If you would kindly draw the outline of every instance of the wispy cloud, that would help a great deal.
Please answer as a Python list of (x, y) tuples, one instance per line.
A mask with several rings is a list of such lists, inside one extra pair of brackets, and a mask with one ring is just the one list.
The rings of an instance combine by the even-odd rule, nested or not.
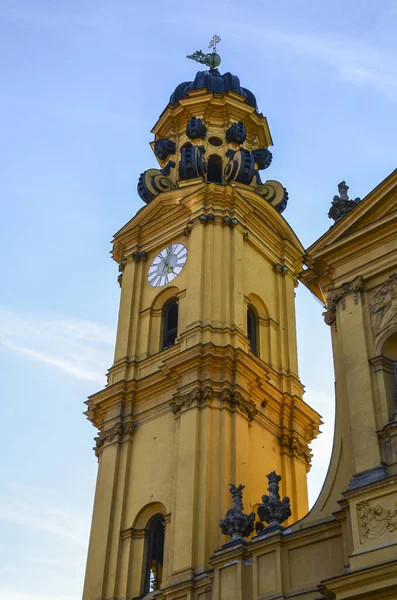
[(67, 540), (71, 540), (84, 547), (87, 546), (88, 535), (82, 535), (86, 528), (86, 524), (72, 515), (60, 512), (53, 507), (43, 503), (14, 501), (0, 505), (0, 519), (16, 525), (22, 526), (53, 534)]
[(335, 70), (340, 77), (355, 84), (368, 84), (375, 87), (390, 99), (396, 100), (397, 78), (397, 66), (394, 56), (384, 48), (376, 47), (365, 41), (354, 37), (347, 38), (339, 35), (325, 34), (321, 35), (310, 33), (303, 33), (275, 31), (270, 31), (267, 39), (273, 42), (310, 59), (324, 64)]
[(0, 342), (4, 348), (20, 354), (28, 358), (58, 369), (77, 379), (94, 381), (102, 386), (105, 381), (105, 373), (111, 362), (114, 342), (114, 331), (110, 328), (94, 322), (39, 315), (24, 315), (5, 309), (0, 309)]
[[(397, 102), (397, 62), (395, 58), (395, 52), (380, 43), (375, 45), (362, 36), (329, 31), (320, 34), (316, 31), (307, 30), (300, 32), (290, 28), (280, 28), (277, 23), (268, 23), (265, 32), (262, 24), (246, 23), (231, 19), (223, 22), (223, 27), (228, 33), (228, 38), (233, 38), (243, 45), (249, 44), (257, 59), (258, 65), (260, 60), (268, 61), (271, 56), (289, 55), (289, 62), (292, 66), (302, 59), (307, 60), (307, 67), (299, 65), (300, 73), (303, 69), (309, 71), (310, 63), (324, 65), (328, 70), (324, 72), (328, 78), (330, 70), (338, 78), (353, 85), (362, 85), (371, 86), (389, 100)], [(397, 0), (393, 0), (384, 11), (384, 17), (388, 18), (397, 14)], [(192, 14), (189, 18), (189, 23), (206, 27), (208, 24), (202, 16)], [(179, 21), (179, 16), (170, 14), (167, 19), (170, 23)]]
[[(79, 507), (73, 507), (61, 492), (36, 485), (29, 485), (22, 481), (5, 481), (1, 484), (0, 527), (1, 538), (10, 542), (0, 547), (0, 558), (2, 566), (2, 579), (0, 585), (0, 600), (71, 600), (81, 596), (80, 590), (84, 577), (83, 573), (89, 536), (89, 520)], [(42, 576), (44, 585), (36, 586)], [(24, 578), (17, 578), (20, 572), (25, 574)], [(24, 543), (19, 545), (19, 539), (24, 539)], [(73, 589), (74, 595), (70, 593)]]

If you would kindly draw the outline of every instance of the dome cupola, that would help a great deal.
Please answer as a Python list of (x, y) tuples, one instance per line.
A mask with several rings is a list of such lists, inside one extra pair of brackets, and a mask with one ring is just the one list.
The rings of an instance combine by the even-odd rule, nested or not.
[(239, 78), (231, 73), (220, 74), (218, 70), (221, 60), (216, 51), (216, 45), (221, 39), (214, 35), (209, 47), (213, 51), (206, 54), (200, 50), (187, 57), (209, 67), (207, 71), (199, 71), (193, 81), (180, 83), (171, 95), (169, 102), (152, 131), (156, 137), (151, 145), (161, 169), (150, 169), (141, 174), (138, 183), (138, 194), (147, 204), (160, 193), (201, 182), (228, 185), (247, 186), (265, 200), (271, 203), (278, 212), (282, 212), (286, 207), (288, 195), (285, 189), (279, 182), (271, 180), (263, 182), (260, 173), (271, 165), (272, 155), (268, 148), (273, 144), (266, 117), (258, 112), (255, 95), (246, 88), (241, 87)]

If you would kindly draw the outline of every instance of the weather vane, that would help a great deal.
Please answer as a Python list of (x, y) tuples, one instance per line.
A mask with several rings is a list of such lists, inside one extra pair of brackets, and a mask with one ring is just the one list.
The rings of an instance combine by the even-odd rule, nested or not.
[(221, 40), (220, 36), (214, 35), (211, 40), (208, 47), (210, 50), (212, 47), (212, 52), (206, 54), (201, 50), (195, 52), (191, 55), (187, 55), (187, 58), (191, 59), (201, 64), (207, 65), (211, 69), (209, 70), (214, 70), (220, 65), (221, 61), (220, 55), (216, 53), (216, 49), (217, 45)]

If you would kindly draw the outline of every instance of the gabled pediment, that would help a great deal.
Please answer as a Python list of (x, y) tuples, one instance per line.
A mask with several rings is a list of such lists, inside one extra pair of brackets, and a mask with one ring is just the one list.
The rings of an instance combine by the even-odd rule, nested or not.
[(138, 227), (143, 227), (152, 224), (159, 224), (164, 218), (171, 220), (177, 216), (183, 214), (186, 218), (190, 213), (186, 200), (186, 196), (194, 195), (203, 185), (201, 182), (200, 184), (193, 186), (189, 190), (189, 194), (183, 193), (183, 189), (172, 190), (158, 195), (154, 200), (145, 206), (143, 206), (127, 224), (115, 234), (114, 238), (117, 239), (134, 229)]
[(342, 282), (353, 280), (359, 274), (365, 274), (367, 278), (382, 269), (393, 260), (397, 247), (397, 169), (373, 190), (349, 213), (333, 226), (311, 246), (306, 251), (305, 263), (307, 267), (300, 275), (300, 280), (319, 298), (321, 302), (325, 302), (329, 288), (337, 286)]
[(354, 209), (334, 225), (307, 250), (309, 254), (321, 252), (329, 247), (346, 243), (350, 240), (358, 238), (367, 233), (369, 229), (374, 229), (381, 227), (391, 219), (393, 220), (397, 215), (397, 168), (361, 201)]
[(272, 205), (253, 190), (249, 189), (248, 186), (242, 188), (242, 185), (237, 194), (246, 205), (245, 210), (245, 217), (249, 220), (250, 216), (255, 219), (259, 219), (281, 240), (287, 241), (304, 254), (304, 249), (300, 241), (291, 227), (282, 215), (281, 216)]

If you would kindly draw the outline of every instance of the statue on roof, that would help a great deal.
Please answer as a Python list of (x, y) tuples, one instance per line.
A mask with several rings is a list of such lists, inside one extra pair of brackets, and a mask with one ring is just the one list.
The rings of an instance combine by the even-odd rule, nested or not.
[(347, 192), (349, 188), (343, 180), (338, 186), (339, 196), (337, 195), (334, 196), (331, 207), (328, 214), (328, 217), (334, 220), (336, 223), (352, 210), (352, 209), (362, 200), (358, 197), (353, 200), (350, 200)]

